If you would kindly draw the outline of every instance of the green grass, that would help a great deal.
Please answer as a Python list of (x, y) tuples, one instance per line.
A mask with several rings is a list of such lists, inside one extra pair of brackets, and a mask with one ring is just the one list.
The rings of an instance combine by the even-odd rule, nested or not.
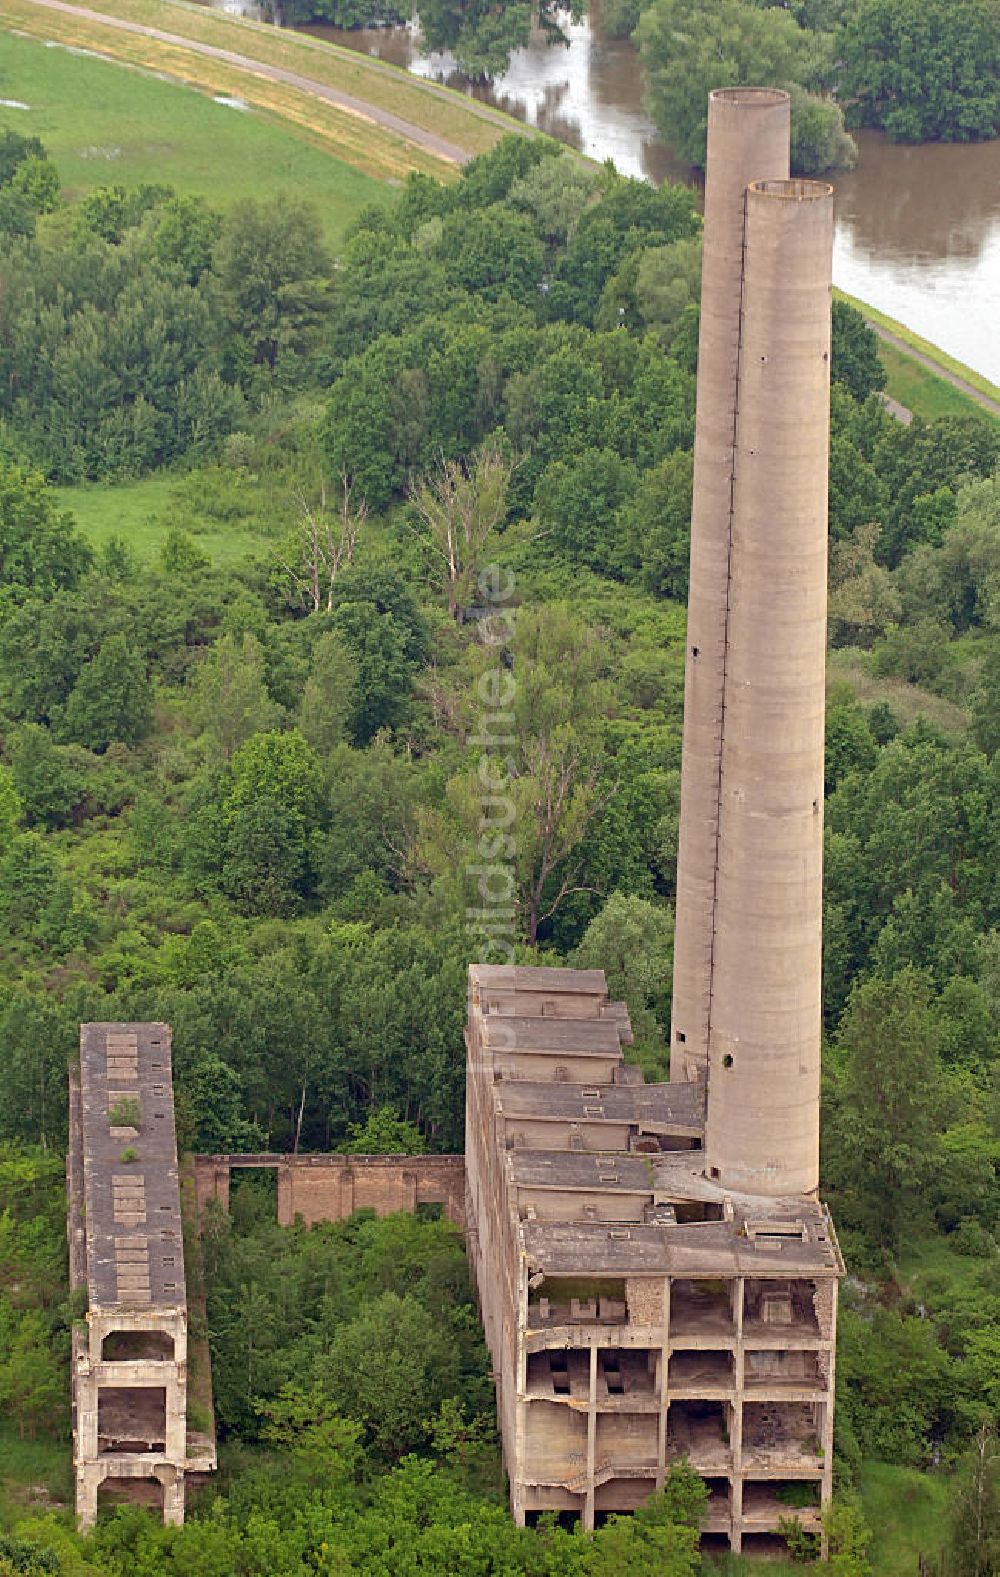
[(203, 94), (110, 64), (0, 32), (0, 96), (27, 102), (29, 111), (0, 107), (0, 128), (40, 136), (53, 158), (70, 197), (110, 183), (164, 182), (223, 207), (246, 197), (298, 196), (315, 204), (331, 245), (338, 245), (346, 227), (366, 204), (392, 201), (391, 189), (252, 111), (241, 111), (218, 104)]
[(865, 1515), (873, 1533), (871, 1552), (873, 1570), (881, 1577), (915, 1577), (921, 1552), (929, 1558), (938, 1553), (949, 1497), (949, 1484), (944, 1478), (910, 1469), (867, 1461), (861, 1469), (860, 1490)]
[(8, 1422), (0, 1425), (0, 1527), (9, 1527), (27, 1513), (67, 1507), (72, 1504), (72, 1453), (69, 1441), (55, 1442), (48, 1438), (33, 1440), (20, 1438), (15, 1427)]
[(769, 1557), (756, 1559), (731, 1554), (721, 1557), (703, 1557), (703, 1577), (793, 1577), (793, 1573), (800, 1577), (813, 1570), (821, 1572), (827, 1568), (807, 1566)]
[(827, 655), (827, 678), (830, 686), (842, 683), (849, 685), (860, 702), (867, 707), (882, 702), (887, 702), (905, 728), (922, 716), (941, 730), (948, 738), (958, 741), (967, 734), (968, 718), (962, 708), (953, 702), (901, 679), (877, 676), (871, 672), (869, 653), (852, 647), (830, 650)]
[[(186, 0), (89, 0), (89, 7), (102, 14), (154, 27), (178, 37), (221, 47), (269, 64), (281, 66), (388, 110), (416, 126), (437, 133), (472, 154), (491, 147), (505, 131), (534, 135), (523, 123), (444, 85), (415, 77), (407, 71), (349, 49), (296, 31), (229, 15)], [(6, 9), (24, 0), (5, 0)], [(72, 0), (81, 7), (88, 7), (88, 0)], [(108, 52), (117, 55), (120, 49), (110, 46)]]
[(222, 523), (196, 517), (176, 499), (180, 477), (162, 473), (146, 479), (116, 486), (89, 484), (55, 489), (60, 507), (71, 510), (82, 533), (97, 550), (113, 537), (122, 537), (141, 563), (157, 556), (171, 529), (179, 527), (190, 534), (197, 545), (215, 565), (230, 564), (264, 547), (265, 538), (249, 522)]
[(870, 321), (889, 331), (913, 349), (928, 357), (943, 369), (955, 375), (993, 401), (1000, 403), (1000, 388), (982, 375), (970, 368), (888, 315), (839, 289), (835, 289), (834, 293), (837, 298), (847, 302), (861, 312)]
[[(935, 1304), (940, 1297), (940, 1289), (945, 1286), (959, 1296), (975, 1296), (981, 1292), (983, 1275), (995, 1263), (973, 1255), (959, 1253), (950, 1247), (950, 1240), (937, 1234), (926, 1237), (900, 1255), (895, 1276), (905, 1293)], [(936, 1298), (926, 1285), (932, 1281)]]
[(928, 421), (951, 416), (996, 419), (976, 401), (896, 347), (880, 341), (879, 355), (888, 375), (887, 393), (921, 419)]

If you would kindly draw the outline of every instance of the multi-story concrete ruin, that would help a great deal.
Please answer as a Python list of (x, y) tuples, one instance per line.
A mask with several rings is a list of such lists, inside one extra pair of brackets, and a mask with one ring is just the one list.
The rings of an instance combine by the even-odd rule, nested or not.
[[(711, 1494), (704, 1531), (728, 1536), (734, 1548), (791, 1515), (817, 1530), (820, 1502), (831, 1490), (836, 1285), (842, 1266), (828, 1214), (815, 1199), (736, 1196), (706, 1173), (703, 1147), (707, 1088), (702, 1081), (647, 1085), (622, 1056), (632, 1037), (622, 1005), (610, 1003), (602, 972), (473, 965), (470, 971), (467, 1110), (467, 1241), (493, 1364), (512, 1507), (518, 1521), (544, 1509), (575, 1512), (589, 1528), (598, 1512), (634, 1510), (681, 1456), (706, 1478)], [(788, 1482), (815, 1487), (815, 1507), (792, 1510), (775, 1493)]]
[(81, 1528), (94, 1524), (100, 1487), (107, 1479), (133, 1486), (148, 1480), (168, 1523), (183, 1523), (185, 1474), (215, 1469), (215, 1446), (211, 1434), (187, 1429), (188, 1320), (171, 1072), (171, 1037), (168, 1025), (156, 1023), (92, 1023), (81, 1026), (79, 1075), (71, 1075), (68, 1168), (71, 1287), (87, 1289), (86, 1323), (73, 1327), (72, 1376), (76, 1510)]
[(837, 1280), (844, 1270), (828, 1213), (819, 1201), (820, 968), (832, 192), (825, 184), (789, 180), (789, 97), (765, 88), (717, 91), (710, 104), (670, 1084), (648, 1086), (623, 1057), (631, 1036), (624, 1007), (610, 1002), (601, 972), (473, 966), (470, 972), (467, 1121), (468, 1242), (497, 1382), (500, 1421), (515, 1517), (550, 1509), (577, 1513), (588, 1528), (600, 1512), (634, 1509), (684, 1456), (711, 1489), (704, 1531), (747, 1549), (792, 1515), (814, 1532), (831, 1491)]

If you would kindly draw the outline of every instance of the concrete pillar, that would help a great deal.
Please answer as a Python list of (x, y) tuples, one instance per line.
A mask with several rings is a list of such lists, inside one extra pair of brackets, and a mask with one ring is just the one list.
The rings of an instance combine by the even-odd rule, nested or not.
[(76, 1456), (79, 1462), (96, 1459), (98, 1455), (98, 1387), (95, 1375), (88, 1367), (84, 1370), (85, 1359), (77, 1366), (75, 1393), (76, 1419)]
[(98, 1489), (104, 1478), (104, 1468), (96, 1462), (81, 1463), (76, 1467), (76, 1501), (77, 1527), (80, 1532), (86, 1532), (96, 1524), (98, 1505)]
[(175, 1377), (167, 1383), (165, 1400), (166, 1406), (166, 1424), (165, 1455), (175, 1461), (183, 1461), (187, 1456), (186, 1433), (186, 1379), (181, 1379), (175, 1368)]
[(594, 1477), (596, 1469), (597, 1381), (598, 1369), (598, 1349), (596, 1343), (591, 1343), (589, 1350), (589, 1373), (587, 1431), (587, 1486), (582, 1516), (582, 1527), (585, 1532), (593, 1532), (595, 1523), (595, 1490)]
[(721, 745), (726, 660), (735, 426), (738, 397), (745, 194), (750, 181), (786, 179), (789, 173), (790, 105), (788, 94), (775, 89), (735, 88), (714, 91), (709, 97), (704, 237), (692, 521), (673, 990), (671, 1076), (675, 1081), (706, 1076), (717, 853)]
[(277, 1216), (278, 1224), (286, 1227), (294, 1224), (295, 1213), (294, 1202), (294, 1160), (284, 1160), (277, 1166)]
[(163, 1487), (163, 1524), (168, 1525), (182, 1526), (185, 1519), (185, 1487), (183, 1470), (168, 1468), (159, 1468), (157, 1475)]
[(354, 1172), (346, 1162), (340, 1176), (340, 1192), (339, 1219), (348, 1219), (354, 1213), (355, 1205), (355, 1195)]
[(229, 1163), (213, 1157), (205, 1157), (199, 1156), (194, 1158), (194, 1170), (196, 1209), (200, 1223), (210, 1200), (215, 1200), (224, 1213), (229, 1213), (230, 1169)]
[(708, 1165), (726, 1188), (771, 1196), (813, 1193), (818, 1188), (828, 451), (833, 191), (824, 182), (756, 181), (747, 189), (739, 409), (737, 423), (714, 937), (706, 1146)]
[(731, 1492), (730, 1496), (731, 1524), (730, 1546), (737, 1554), (742, 1548), (743, 1480), (743, 1456), (742, 1451), (745, 1362), (743, 1330), (745, 1295), (745, 1278), (737, 1277), (733, 1284), (733, 1308), (736, 1337), (734, 1351), (735, 1385), (732, 1432), (731, 1436), (732, 1460)]

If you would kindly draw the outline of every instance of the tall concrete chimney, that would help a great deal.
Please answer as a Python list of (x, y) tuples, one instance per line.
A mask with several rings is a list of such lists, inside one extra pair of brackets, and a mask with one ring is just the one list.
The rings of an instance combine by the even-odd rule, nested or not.
[(673, 986), (671, 1079), (681, 1081), (704, 1078), (707, 1074), (728, 605), (746, 193), (751, 181), (789, 177), (790, 99), (779, 89), (717, 89), (709, 97), (702, 289), (698, 371), (681, 801)]
[[(712, 256), (708, 192), (731, 191), (747, 174), (746, 137), (709, 140), (703, 309), (717, 328), (702, 331), (702, 350), (715, 354), (716, 390), (699, 393), (678, 886), (672, 1078), (708, 1077), (706, 1159), (711, 1174), (734, 1191), (775, 1196), (813, 1193), (818, 1188), (823, 780), (832, 187), (758, 172), (747, 177), (737, 209), (738, 250), (719, 220), (716, 227), (738, 261), (735, 271)], [(713, 300), (724, 275), (736, 305), (735, 367), (727, 385), (720, 340), (724, 312)], [(737, 121), (746, 108), (766, 116), (753, 89), (713, 95), (709, 126)], [(726, 399), (731, 422), (728, 452), (722, 447)], [(738, 175), (719, 166), (719, 158), (738, 159)], [(777, 96), (767, 94), (767, 110), (776, 118)]]

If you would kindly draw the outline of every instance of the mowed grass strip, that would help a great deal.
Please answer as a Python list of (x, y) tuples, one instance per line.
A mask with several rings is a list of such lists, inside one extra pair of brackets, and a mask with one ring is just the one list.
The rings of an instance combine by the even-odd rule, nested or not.
[[(244, 70), (194, 54), (180, 46), (171, 46), (61, 13), (45, 11), (19, 0), (5, 0), (4, 22), (36, 38), (112, 57), (113, 61), (176, 80), (210, 95), (222, 94), (244, 100), (253, 110), (287, 124), (307, 140), (374, 180), (400, 182), (411, 170), (446, 177), (454, 166), (405, 140), (402, 136), (291, 86), (269, 81), (252, 70)], [(85, 102), (79, 88), (72, 101), (78, 123), (89, 121), (93, 113), (100, 115), (104, 105)], [(2, 95), (32, 103), (29, 81)], [(228, 106), (215, 106), (220, 116), (246, 121), (254, 117)], [(168, 111), (161, 129), (170, 141), (172, 115)], [(14, 111), (22, 130), (28, 119), (27, 112)], [(264, 173), (258, 166), (249, 183), (251, 189)], [(152, 104), (154, 95), (142, 84), (142, 96)], [(35, 81), (46, 74), (42, 68), (34, 68)], [(152, 128), (156, 113), (144, 117)], [(12, 73), (21, 62), (14, 62), (8, 69)], [(240, 136), (239, 141), (249, 147), (249, 139)], [(190, 119), (190, 111), (181, 112), (185, 121)]]
[(905, 352), (884, 341), (879, 341), (879, 355), (888, 375), (887, 393), (921, 419), (931, 421), (944, 417), (975, 417), (982, 419), (996, 420), (989, 411), (968, 395), (930, 370)]
[[(854, 307), (873, 323), (893, 334), (910, 348), (932, 360), (939, 368), (956, 376), (990, 400), (1000, 403), (1000, 388), (984, 376), (949, 355), (940, 348), (881, 311), (835, 287), (834, 295)], [(982, 415), (982, 407), (976, 406), (977, 411)]]
[[(506, 131), (526, 131), (522, 123), (443, 86), (421, 80), (402, 70), (318, 39), (172, 0), (69, 0), (97, 12), (152, 27), (295, 72), (389, 112), (450, 141), (472, 154), (490, 149)], [(3, 0), (5, 17), (16, 3), (19, 14), (30, 8), (44, 16), (46, 8), (29, 6), (22, 0)]]

